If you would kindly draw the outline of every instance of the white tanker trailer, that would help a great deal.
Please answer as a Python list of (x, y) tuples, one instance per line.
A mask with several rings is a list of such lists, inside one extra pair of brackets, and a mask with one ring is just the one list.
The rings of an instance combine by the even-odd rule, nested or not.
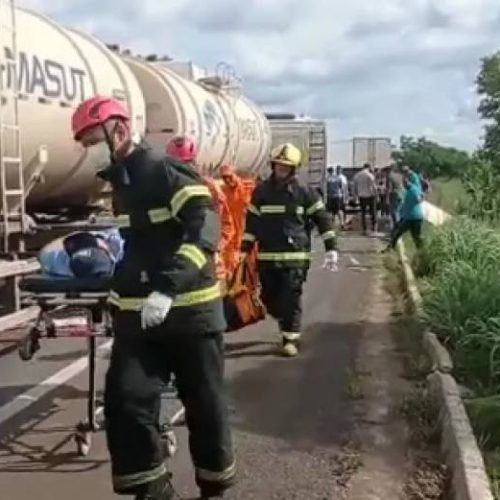
[(218, 77), (206, 78), (200, 83), (185, 79), (161, 63), (149, 63), (142, 59), (125, 57), (125, 61), (137, 79), (142, 90), (146, 103), (146, 137), (151, 144), (163, 148), (174, 134), (188, 135), (195, 138), (198, 148), (197, 164), (207, 172), (213, 172), (221, 165), (227, 162), (234, 164), (239, 170), (247, 174), (255, 174), (266, 162), (271, 142), (270, 129), (266, 118), (256, 106), (244, 97), (233, 91), (226, 91), (217, 86), (222, 83)]
[[(70, 126), (72, 112), (82, 100), (96, 94), (111, 95), (124, 101), (131, 112), (133, 132), (143, 135), (154, 145), (163, 148), (173, 135), (186, 134), (193, 136), (199, 144), (198, 162), (212, 172), (225, 162), (232, 162), (241, 173), (254, 174), (265, 165), (271, 142), (271, 136), (267, 119), (255, 105), (243, 97), (221, 89), (212, 90), (207, 86), (183, 78), (163, 65), (119, 54), (110, 50), (102, 43), (89, 35), (63, 27), (45, 16), (16, 7), (19, 96), (19, 122), (21, 138), (22, 165), (26, 187), (40, 170), (40, 148), (46, 149), (47, 157), (41, 172), (43, 182), (36, 183), (27, 198), (28, 211), (52, 211), (65, 208), (84, 207), (98, 198), (102, 187), (96, 180), (94, 164), (102, 159), (88, 158), (86, 152), (72, 140)], [(8, 30), (0, 30), (0, 76), (3, 84), (1, 109), (4, 123), (12, 115), (13, 107), (12, 90), (14, 86), (12, 35)], [(10, 156), (8, 135), (4, 133), (0, 154)]]

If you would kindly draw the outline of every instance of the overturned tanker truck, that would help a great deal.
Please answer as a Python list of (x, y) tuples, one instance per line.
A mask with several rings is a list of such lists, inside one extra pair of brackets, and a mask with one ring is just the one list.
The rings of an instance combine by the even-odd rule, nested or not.
[(95, 178), (95, 166), (106, 159), (93, 157), (72, 139), (70, 127), (71, 115), (81, 101), (95, 94), (110, 95), (123, 101), (131, 111), (133, 132), (142, 136), (155, 147), (164, 149), (169, 139), (175, 135), (190, 135), (198, 142), (197, 163), (214, 176), (221, 165), (231, 163), (241, 175), (258, 176), (266, 166), (271, 144), (271, 136), (268, 120), (257, 106), (241, 94), (241, 88), (222, 76), (195, 78), (182, 77), (175, 64), (160, 60), (150, 60), (131, 56), (128, 51), (112, 50), (92, 36), (60, 25), (47, 17), (21, 8), (15, 8), (12, 29), (0, 29), (0, 163), (2, 231), (4, 235), (12, 232), (17, 215), (18, 226), (24, 224), (24, 214), (30, 215), (40, 228), (48, 216), (74, 223), (105, 207), (106, 187)]

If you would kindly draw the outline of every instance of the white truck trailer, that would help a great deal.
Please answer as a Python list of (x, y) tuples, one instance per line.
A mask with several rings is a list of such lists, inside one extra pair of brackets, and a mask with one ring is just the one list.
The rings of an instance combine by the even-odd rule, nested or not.
[(327, 159), (327, 141), (326, 122), (307, 117), (298, 117), (293, 114), (266, 114), (271, 130), (272, 147), (285, 142), (290, 142), (300, 148), (304, 156), (304, 164), (300, 170), (299, 179), (304, 183), (324, 193)]

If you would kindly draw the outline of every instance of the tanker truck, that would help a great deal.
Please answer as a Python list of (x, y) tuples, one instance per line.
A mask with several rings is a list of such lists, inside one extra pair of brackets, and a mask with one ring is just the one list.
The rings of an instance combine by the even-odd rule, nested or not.
[[(218, 167), (229, 162), (242, 174), (255, 175), (266, 166), (271, 144), (271, 137), (268, 121), (258, 107), (242, 95), (239, 90), (228, 90), (223, 79), (214, 77), (193, 81), (184, 78), (160, 61), (152, 62), (110, 49), (94, 37), (82, 32), (62, 26), (43, 15), (18, 7), (13, 12), (10, 29), (0, 29), (0, 144), (1, 213), (11, 213), (25, 204), (27, 214), (65, 214), (70, 220), (87, 216), (105, 196), (105, 186), (96, 180), (95, 167), (106, 158), (91, 158), (86, 150), (73, 141), (70, 128), (71, 114), (81, 101), (95, 94), (112, 96), (123, 101), (130, 111), (132, 132), (142, 136), (155, 147), (164, 149), (169, 139), (175, 135), (191, 135), (199, 145), (198, 163), (208, 172), (216, 176)], [(9, 232), (8, 217), (2, 217), (2, 232)]]

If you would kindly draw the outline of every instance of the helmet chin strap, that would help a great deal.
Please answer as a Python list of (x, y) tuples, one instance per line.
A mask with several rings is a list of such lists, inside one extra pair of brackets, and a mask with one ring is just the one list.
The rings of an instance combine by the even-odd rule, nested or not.
[[(110, 153), (110, 159), (112, 164), (113, 164), (117, 163), (118, 159), (116, 157), (116, 151), (113, 144), (111, 137), (112, 134), (117, 130), (119, 123), (117, 120), (114, 124), (113, 128), (111, 133), (110, 134), (105, 125), (106, 124), (101, 124), (102, 129), (104, 133), (106, 143), (107, 143)], [(130, 141), (130, 142), (130, 147), (134, 146), (132, 141)]]
[[(101, 124), (101, 127), (103, 131), (108, 148), (110, 152), (110, 157), (111, 163), (116, 163), (115, 153), (113, 143), (111, 139), (111, 136), (106, 127), (105, 124)], [(114, 128), (113, 133), (116, 128), (116, 122)]]

